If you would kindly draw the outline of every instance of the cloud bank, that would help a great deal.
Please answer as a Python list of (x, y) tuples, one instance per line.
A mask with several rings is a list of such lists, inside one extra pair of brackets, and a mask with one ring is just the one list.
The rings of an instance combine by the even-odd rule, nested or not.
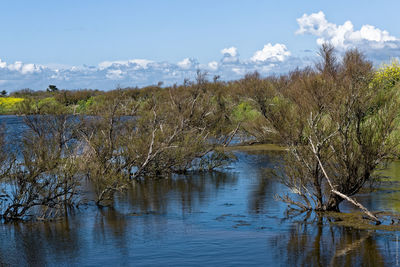
[[(43, 90), (50, 84), (55, 84), (58, 88), (73, 89), (88, 88), (106, 90), (113, 89), (119, 86), (124, 87), (145, 86), (155, 84), (162, 81), (164, 85), (180, 84), (186, 79), (194, 80), (197, 70), (207, 71), (210, 80), (216, 74), (223, 80), (229, 80), (241, 78), (247, 73), (257, 71), (264, 75), (285, 73), (295, 68), (313, 64), (315, 57), (296, 56), (289, 50), (285, 44), (277, 43), (268, 43), (253, 53), (251, 58), (241, 58), (237, 47), (233, 46), (220, 49), (221, 58), (207, 63), (200, 63), (194, 58), (187, 57), (175, 63), (167, 62), (158, 62), (146, 59), (135, 59), (115, 61), (104, 61), (95, 66), (75, 66), (71, 67), (49, 66), (20, 62), (8, 63), (0, 59), (0, 90), (12, 91), (24, 88), (30, 88), (36, 90)], [(316, 44), (320, 45), (326, 42), (331, 42), (340, 52), (350, 48), (358, 48), (376, 63), (394, 57), (400, 56), (400, 39), (383, 30), (371, 25), (364, 25), (359, 29), (355, 29), (352, 21), (347, 21), (342, 24), (336, 24), (328, 21), (321, 10), (319, 13), (305, 14), (297, 20), (298, 26), (297, 35), (310, 35), (316, 37)]]
[(360, 30), (355, 30), (352, 21), (347, 21), (340, 25), (329, 22), (326, 18), (324, 13), (321, 11), (317, 13), (305, 14), (297, 20), (299, 28), (295, 34), (309, 34), (317, 37), (316, 41), (318, 45), (328, 42), (335, 46), (339, 50), (343, 51), (347, 49), (356, 48), (367, 54), (370, 59), (376, 61), (386, 59), (389, 57), (398, 57), (400, 54), (400, 39), (391, 35), (388, 31), (380, 29), (368, 24), (361, 26)]
[(0, 89), (10, 91), (26, 88), (37, 90), (43, 90), (50, 84), (56, 84), (59, 88), (74, 89), (87, 88), (107, 90), (115, 88), (119, 86), (123, 87), (132, 86), (147, 86), (162, 81), (164, 85), (170, 85), (176, 83), (180, 84), (186, 79), (194, 80), (197, 70), (207, 71), (209, 79), (218, 74), (222, 80), (228, 80), (242, 78), (244, 74), (258, 70), (262, 74), (280, 73), (288, 71), (295, 65), (300, 65), (304, 62), (292, 56), (284, 44), (274, 44), (268, 43), (260, 50), (255, 52), (253, 58), (240, 60), (238, 49), (233, 46), (221, 50), (221, 57), (219, 61), (212, 61), (202, 65), (195, 58), (185, 58), (176, 63), (164, 62), (157, 62), (145, 59), (137, 59), (114, 61), (104, 61), (95, 66), (63, 67), (59, 68), (48, 66), (22, 63), (18, 61), (10, 64), (0, 59)]

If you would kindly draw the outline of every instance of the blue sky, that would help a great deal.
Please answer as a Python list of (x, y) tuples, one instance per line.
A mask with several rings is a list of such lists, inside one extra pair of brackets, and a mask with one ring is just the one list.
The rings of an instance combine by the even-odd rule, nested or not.
[(339, 52), (356, 47), (364, 52), (377, 64), (400, 55), (399, 1), (259, 1), (253, 0), (241, 1), (209, 0), (195, 1), (154, 0), (140, 1), (115, 0), (55, 1), (15, 1), (0, 1), (0, 89), (11, 91), (27, 87), (34, 89), (44, 89), (49, 84), (56, 84), (63, 89), (88, 88), (111, 89), (118, 85), (125, 86), (147, 85), (162, 81), (166, 84), (181, 83), (184, 78), (192, 78), (198, 68), (208, 71), (212, 75), (219, 75), (226, 80), (239, 78), (246, 72), (257, 70), (264, 75), (285, 72), (298, 66), (303, 66), (313, 62), (320, 43), (327, 41), (336, 45)]

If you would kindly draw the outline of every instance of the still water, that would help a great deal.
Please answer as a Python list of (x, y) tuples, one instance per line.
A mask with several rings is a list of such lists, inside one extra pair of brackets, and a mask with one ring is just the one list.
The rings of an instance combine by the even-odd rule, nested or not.
[[(140, 182), (116, 198), (113, 209), (107, 208), (99, 209), (92, 204), (82, 205), (75, 212), (64, 219), (51, 222), (0, 224), (0, 266), (148, 266), (354, 266), (400, 266), (400, 233), (394, 232), (356, 230), (331, 224), (312, 215), (306, 220), (305, 214), (292, 218), (287, 218), (284, 204), (274, 200), (275, 194), (286, 192), (286, 188), (267, 172), (265, 168), (274, 166), (281, 156), (280, 151), (235, 151), (238, 160), (222, 171), (199, 175), (181, 175), (168, 179)], [(394, 164), (386, 174), (392, 177), (391, 182), (382, 184), (382, 189), (370, 195), (361, 195), (357, 198), (373, 210), (400, 211), (400, 185), (400, 164)], [(17, 131), (23, 129), (21, 118), (11, 116), (0, 118), (0, 123), (6, 123), (8, 131)], [(349, 206), (343, 204), (342, 209), (351, 210)]]

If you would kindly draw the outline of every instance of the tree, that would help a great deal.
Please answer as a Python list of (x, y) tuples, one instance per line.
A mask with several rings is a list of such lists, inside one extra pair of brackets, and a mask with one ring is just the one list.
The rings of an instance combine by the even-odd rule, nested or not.
[(65, 114), (56, 114), (52, 116), (25, 116), (24, 118), (27, 128), (20, 143), (11, 144), (19, 149), (16, 153), (9, 149), (4, 142), (3, 134), (0, 134), (0, 178), (4, 179), (0, 185), (0, 191), (4, 193), (0, 196), (0, 217), (6, 222), (17, 220), (23, 220), (28, 218), (41, 219), (51, 218), (62, 215), (76, 204), (76, 198), (80, 182), (78, 172), (79, 162), (77, 154), (78, 144), (74, 138), (74, 132), (76, 120)]
[(56, 86), (57, 85), (49, 85), (47, 89), (45, 90), (48, 92), (55, 92), (59, 90)]
[(339, 211), (339, 204), (345, 199), (355, 204), (360, 205), (351, 196), (355, 195), (366, 185), (373, 182), (378, 178), (373, 171), (398, 155), (397, 147), (399, 142), (398, 129), (398, 117), (399, 101), (398, 90), (393, 87), (389, 88), (379, 83), (373, 83), (374, 74), (371, 63), (357, 50), (348, 50), (340, 63), (337, 59), (332, 46), (323, 44), (320, 53), (323, 60), (313, 69), (298, 70), (282, 78), (275, 88), (273, 94), (262, 101), (264, 110), (260, 110), (267, 120), (267, 126), (278, 141), (287, 147), (288, 151), (280, 174), (283, 181), (298, 197), (280, 196), (280, 199), (303, 210)]
[(85, 148), (82, 154), (82, 160), (86, 168), (85, 172), (93, 187), (96, 194), (96, 204), (102, 206), (112, 201), (115, 193), (124, 189), (133, 181), (158, 177), (167, 177), (172, 173), (183, 173), (190, 170), (207, 171), (220, 167), (230, 161), (230, 155), (215, 148), (228, 144), (237, 132), (223, 119), (230, 110), (222, 104), (222, 100), (214, 97), (206, 88), (211, 85), (205, 79), (203, 74), (199, 73), (197, 80), (193, 85), (154, 90), (144, 99), (135, 100), (129, 99), (123, 91), (116, 91), (114, 97), (109, 97), (97, 100), (99, 104), (91, 107), (95, 117), (82, 116), (79, 131), (81, 142)]
[(6, 90), (2, 90), (1, 93), (2, 98), (3, 97), (7, 96), (7, 91)]

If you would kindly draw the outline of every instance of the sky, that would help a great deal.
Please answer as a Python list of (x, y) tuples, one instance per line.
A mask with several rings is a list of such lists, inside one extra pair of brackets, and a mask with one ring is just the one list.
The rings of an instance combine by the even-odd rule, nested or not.
[(339, 55), (348, 49), (358, 48), (377, 66), (400, 56), (400, 34), (399, 19), (400, 1), (340, 1), (308, 1), (214, 0), (191, 1), (187, 0), (148, 0), (144, 1), (126, 0), (65, 0), (50, 1), (44, 0), (30, 1), (16, 0), (10, 1), (0, 0), (0, 90), (14, 91), (24, 88), (43, 90), (50, 84), (55, 84), (58, 88), (71, 89), (88, 88), (106, 90), (120, 87), (153, 85), (161, 81), (166, 85), (177, 83), (181, 84), (185, 78), (193, 79), (197, 70), (206, 71), (210, 79), (217, 74), (224, 80), (238, 79), (248, 72), (258, 71), (264, 76), (285, 73), (297, 67), (303, 67), (316, 62), (318, 49), (323, 42), (330, 42), (335, 46)]

